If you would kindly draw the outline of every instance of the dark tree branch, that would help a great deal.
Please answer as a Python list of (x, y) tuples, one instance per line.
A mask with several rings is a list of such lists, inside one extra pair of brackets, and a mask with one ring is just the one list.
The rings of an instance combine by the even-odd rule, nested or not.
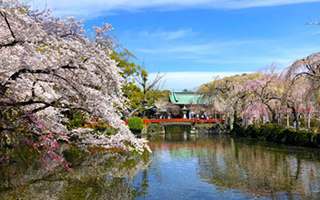
[(5, 44), (0, 44), (0, 49), (4, 48), (5, 47), (9, 47), (14, 46), (18, 44), (22, 44), (24, 42), (20, 41), (14, 40), (12, 42)]
[(60, 79), (61, 79), (67, 83), (80, 95), (81, 99), (85, 101), (85, 99), (81, 92), (75, 87), (74, 86), (69, 80), (57, 74), (53, 73), (54, 72), (60, 69), (77, 69), (77, 67), (72, 66), (71, 67), (70, 64), (63, 66), (57, 69), (41, 69), (35, 70), (24, 68), (19, 70), (12, 75), (10, 77), (6, 83), (2, 86), (6, 87), (7, 84), (10, 84), (9, 80), (16, 80), (20, 75), (25, 73), (38, 74), (52, 74), (52, 76), (54, 76)]
[(0, 14), (4, 19), (12, 36), (15, 40), (16, 38), (16, 37), (13, 31), (9, 22), (5, 13), (0, 12)]
[(305, 75), (316, 79), (320, 80), (320, 76), (316, 74), (314, 74), (307, 72), (301, 72), (297, 74), (296, 74), (292, 81), (292, 84), (294, 84), (297, 79), (301, 76)]

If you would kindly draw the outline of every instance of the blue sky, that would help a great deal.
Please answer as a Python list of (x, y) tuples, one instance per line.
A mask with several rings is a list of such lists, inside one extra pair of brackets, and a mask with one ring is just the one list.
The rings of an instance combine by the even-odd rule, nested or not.
[(41, 8), (45, 4), (53, 10), (55, 15), (64, 16), (72, 14), (80, 19), (86, 19), (85, 24), (86, 29), (90, 29), (92, 25), (99, 26), (104, 22), (112, 25), (115, 29), (110, 33), (117, 38), (117, 42), (125, 47), (137, 57), (136, 63), (141, 64), (144, 60), (147, 70), (152, 76), (159, 71), (166, 74), (163, 89), (179, 91), (183, 89), (192, 89), (204, 83), (211, 81), (214, 76), (225, 76), (247, 72), (255, 72), (275, 62), (280, 69), (286, 68), (294, 61), (320, 51), (320, 26), (305, 26), (309, 22), (316, 22), (320, 17), (320, 0), (197, 0), (138, 0), (80, 0), (76, 1), (66, 0), (31, 0), (29, 4)]

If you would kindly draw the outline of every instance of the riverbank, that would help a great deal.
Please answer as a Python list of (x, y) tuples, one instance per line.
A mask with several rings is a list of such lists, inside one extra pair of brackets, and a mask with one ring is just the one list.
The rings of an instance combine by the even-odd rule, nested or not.
[(175, 123), (170, 125), (172, 126), (162, 126), (158, 124), (154, 123), (148, 123), (147, 125), (146, 123), (142, 131), (142, 135), (155, 135), (169, 133), (177, 133), (188, 132), (192, 134), (201, 134), (203, 135), (217, 133), (226, 133), (228, 132), (226, 127), (225, 124), (219, 123), (199, 123), (194, 125), (188, 124), (183, 124)]
[(241, 126), (237, 124), (231, 132), (231, 134), (236, 136), (250, 138), (254, 138), (265, 141), (269, 141), (286, 144), (308, 147), (320, 147), (320, 134), (311, 132), (307, 130), (297, 130), (292, 128), (288, 128), (278, 124), (273, 124), (268, 124), (250, 125), (246, 127)]

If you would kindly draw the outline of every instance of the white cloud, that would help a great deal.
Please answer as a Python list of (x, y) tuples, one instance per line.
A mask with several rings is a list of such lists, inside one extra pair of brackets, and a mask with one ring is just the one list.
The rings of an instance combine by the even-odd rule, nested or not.
[(237, 47), (239, 47), (251, 45), (256, 45), (267, 44), (271, 42), (273, 40), (235, 40), (229, 41), (231, 40), (227, 41), (210, 41), (206, 43), (200, 44), (176, 44), (174, 45), (170, 44), (166, 44), (159, 47), (159, 45), (155, 48), (134, 48), (135, 51), (146, 53), (183, 53), (202, 54), (206, 55), (207, 54), (213, 54), (220, 53), (225, 51), (230, 52), (231, 47), (233, 50)]
[[(198, 87), (203, 84), (213, 81), (213, 78), (219, 76), (220, 78), (224, 77), (231, 76), (238, 74), (249, 73), (253, 73), (251, 72), (237, 72), (233, 71), (225, 72), (199, 72), (195, 71), (193, 72), (165, 72), (164, 71), (165, 75), (162, 80), (166, 82), (165, 83), (162, 89), (166, 89), (170, 90), (181, 91), (184, 89), (192, 90)], [(149, 76), (150, 76), (150, 80), (152, 80), (156, 77), (157, 73), (150, 73)]]
[(212, 53), (216, 51), (214, 48), (215, 45), (209, 44), (201, 44), (199, 45), (183, 45), (177, 46), (171, 47), (173, 46), (168, 46), (157, 48), (152, 48), (148, 49), (142, 48), (136, 48), (135, 50), (140, 52), (147, 53), (201, 53), (205, 52), (208, 53), (208, 52)]
[(297, 56), (285, 57), (281, 55), (274, 56), (268, 55), (269, 56), (243, 57), (231, 57), (228, 59), (221, 59), (223, 58), (217, 59), (208, 59), (198, 58), (191, 60), (196, 63), (213, 64), (225, 64), (237, 66), (237, 65), (242, 64), (240, 65), (247, 64), (256, 64), (260, 66), (267, 65), (268, 65), (274, 62), (278, 64), (288, 66), (293, 63), (293, 62), (299, 58), (301, 58), (304, 56)]
[(158, 30), (153, 32), (149, 31), (144, 31), (139, 34), (143, 37), (147, 37), (153, 39), (157, 38), (165, 40), (172, 40), (182, 38), (188, 36), (194, 35), (195, 33), (190, 29), (181, 29), (173, 31), (168, 31)]
[(221, 65), (226, 66), (245, 66), (243, 67), (255, 66), (255, 68), (259, 68), (264, 67), (274, 62), (283, 67), (287, 67), (296, 60), (302, 58), (319, 51), (320, 46), (315, 44), (311, 45), (306, 43), (298, 43), (299, 40), (295, 37), (291, 38), (246, 40), (213, 41), (208, 40), (207, 43), (184, 44), (180, 43), (159, 45), (146, 48), (131, 48), (136, 52), (140, 52), (145, 54), (160, 55), (168, 60), (172, 60), (187, 61), (191, 63), (208, 65), (209, 64), (213, 66)]
[(61, 15), (64, 16), (72, 14), (76, 16), (84, 17), (89, 18), (93, 18), (98, 16), (114, 14), (114, 12), (121, 10), (133, 12), (151, 8), (161, 10), (176, 10), (189, 8), (218, 9), (238, 9), (254, 7), (258, 7), (275, 6), (293, 4), (313, 2), (319, 2), (320, 0), (227, 0), (229, 1), (221, 0), (174, 0), (176, 1), (168, 0), (106, 0), (77, 0), (75, 4), (75, 0), (30, 0), (30, 5), (34, 5), (42, 8), (46, 5), (55, 11), (57, 15)]

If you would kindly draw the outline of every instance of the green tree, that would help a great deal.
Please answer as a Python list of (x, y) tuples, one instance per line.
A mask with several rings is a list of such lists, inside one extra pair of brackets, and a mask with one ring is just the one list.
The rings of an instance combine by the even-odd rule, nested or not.
[(115, 60), (117, 62), (117, 66), (122, 70), (121, 74), (126, 80), (126, 81), (130, 82), (131, 79), (132, 81), (132, 77), (141, 73), (141, 67), (133, 62), (132, 59), (136, 59), (136, 58), (129, 50), (125, 48), (120, 45), (117, 45), (112, 54), (110, 55), (111, 59)]
[(152, 80), (150, 81), (148, 72), (145, 69), (145, 65), (143, 62), (143, 67), (141, 71), (141, 73), (136, 76), (135, 77), (135, 81), (136, 79), (137, 83), (142, 89), (144, 97), (144, 100), (147, 100), (149, 105), (153, 104), (155, 101), (162, 97), (162, 92), (160, 89), (161, 85), (162, 87), (161, 81), (165, 74), (160, 74), (160, 72), (157, 73), (156, 77)]
[(117, 45), (110, 57), (117, 62), (117, 66), (122, 70), (121, 74), (125, 79), (125, 84), (122, 89), (124, 96), (128, 98), (131, 110), (133, 110), (141, 106), (142, 101), (147, 100), (149, 105), (153, 105), (155, 101), (156, 101), (164, 95), (160, 89), (161, 81), (164, 75), (157, 74), (156, 78), (154, 80), (150, 81), (148, 72), (145, 70), (145, 66), (143, 62), (143, 67), (135, 64), (132, 60), (136, 58), (128, 49), (124, 48), (120, 45)]
[(138, 74), (145, 73), (141, 68), (141, 66), (135, 64), (132, 60), (137, 58), (127, 49), (119, 45), (118, 44), (111, 55), (111, 59), (115, 60), (117, 62), (117, 66), (122, 70), (121, 74), (125, 79), (125, 83), (122, 89), (123, 92), (125, 97), (127, 97), (130, 105), (130, 108), (133, 110), (139, 107), (140, 107), (141, 103), (144, 99), (144, 96), (142, 91), (141, 88), (136, 85), (135, 76), (139, 76), (140, 75)]

